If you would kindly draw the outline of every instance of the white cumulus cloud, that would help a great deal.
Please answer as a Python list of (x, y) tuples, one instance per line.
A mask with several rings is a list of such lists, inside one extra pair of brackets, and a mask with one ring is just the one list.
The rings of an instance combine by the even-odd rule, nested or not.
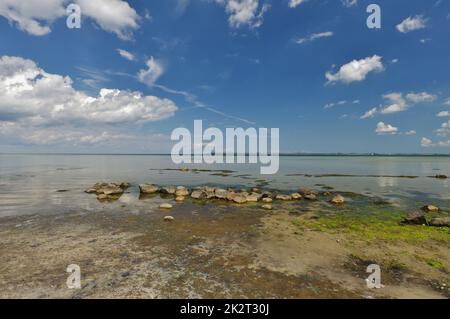
[(138, 74), (138, 77), (139, 81), (149, 86), (153, 86), (158, 79), (162, 76), (164, 72), (164, 68), (161, 62), (153, 58), (152, 56), (146, 63), (147, 67), (146, 69), (141, 69)]
[(325, 76), (327, 77), (328, 83), (337, 82), (349, 83), (362, 81), (366, 78), (369, 73), (374, 72), (380, 72), (384, 70), (384, 67), (382, 61), (382, 57), (375, 55), (374, 56), (359, 60), (354, 60), (340, 67), (339, 71), (335, 73), (327, 72)]
[(375, 132), (379, 135), (383, 135), (388, 134), (394, 135), (398, 133), (398, 128), (393, 126), (389, 124), (385, 124), (384, 122), (379, 122), (377, 125)]
[(450, 147), (450, 140), (444, 141), (440, 141), (435, 143), (431, 140), (427, 138), (423, 137), (421, 141), (421, 146), (425, 148), (440, 147)]
[(73, 3), (80, 6), (82, 17), (88, 17), (95, 21), (96, 24), (105, 31), (115, 33), (120, 39), (129, 39), (133, 30), (139, 28), (139, 16), (135, 10), (124, 0), (34, 0), (19, 1), (17, 0), (0, 0), (0, 15), (4, 17), (23, 31), (36, 36), (42, 36), (50, 33), (53, 22), (61, 18), (65, 19), (67, 15), (66, 8), (69, 4)]
[(406, 94), (406, 96), (399, 92), (395, 92), (383, 95), (383, 98), (389, 101), (391, 103), (381, 109), (381, 114), (390, 114), (404, 111), (408, 109), (412, 104), (425, 103), (429, 103), (435, 101), (438, 96), (425, 92), (414, 93), (414, 92)]
[[(168, 118), (174, 115), (178, 108), (171, 100), (163, 99), (153, 96), (146, 96), (139, 92), (102, 88), (96, 97), (74, 89), (71, 77), (49, 73), (38, 67), (34, 61), (19, 57), (1, 56), (0, 61), (0, 120), (3, 132), (14, 129), (19, 132), (33, 129), (33, 132), (42, 132), (43, 128), (50, 126), (62, 133), (71, 131), (71, 137), (77, 134), (76, 127), (89, 126), (99, 130), (104, 126), (113, 125), (117, 126), (156, 121)], [(116, 137), (121, 134), (103, 135), (105, 136)], [(63, 137), (67, 139), (67, 135), (59, 134)], [(53, 136), (58, 135), (53, 132)]]
[(436, 134), (439, 136), (444, 137), (446, 137), (450, 135), (450, 119), (449, 121), (442, 124), (440, 128), (436, 130)]
[(421, 15), (417, 15), (413, 17), (409, 17), (396, 26), (397, 30), (402, 33), (407, 33), (416, 30), (422, 29), (426, 27), (427, 20)]
[(270, 5), (266, 3), (261, 5), (260, 6), (259, 0), (215, 0), (215, 2), (219, 4), (224, 6), (226, 12), (229, 16), (228, 20), (231, 27), (238, 28), (243, 26), (247, 26), (253, 29), (258, 28), (262, 25), (264, 18), (265, 13), (270, 9)]

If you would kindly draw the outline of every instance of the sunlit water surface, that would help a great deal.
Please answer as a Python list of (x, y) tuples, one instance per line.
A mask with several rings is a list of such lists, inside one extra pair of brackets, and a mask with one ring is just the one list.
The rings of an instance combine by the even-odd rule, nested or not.
[[(331, 187), (340, 192), (354, 192), (372, 196), (381, 197), (401, 206), (413, 206), (431, 201), (444, 207), (450, 207), (449, 179), (442, 180), (429, 177), (438, 174), (450, 175), (450, 157), (412, 157), (284, 156), (280, 157), (280, 171), (275, 175), (260, 175), (260, 165), (248, 164), (220, 165), (186, 165), (190, 168), (209, 170), (195, 173), (176, 170), (166, 170), (181, 168), (172, 163), (170, 156), (158, 155), (22, 155), (2, 154), (0, 158), (0, 216), (35, 214), (59, 214), (81, 210), (93, 211), (109, 207), (114, 208), (125, 207), (142, 207), (138, 192), (138, 183), (153, 183), (161, 185), (183, 185), (187, 186), (206, 185), (236, 186), (249, 187), (257, 186), (288, 191), (305, 187), (319, 189)], [(127, 181), (133, 185), (116, 204), (107, 204), (98, 202), (95, 197), (84, 193), (85, 189), (98, 181)], [(226, 175), (220, 170), (231, 170)]]

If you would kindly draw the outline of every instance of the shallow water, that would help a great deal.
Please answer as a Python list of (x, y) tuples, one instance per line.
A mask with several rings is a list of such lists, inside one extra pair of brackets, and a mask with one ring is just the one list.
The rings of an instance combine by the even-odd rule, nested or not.
[(252, 187), (257, 186), (285, 190), (295, 190), (301, 187), (321, 189), (332, 188), (340, 192), (353, 192), (385, 198), (400, 206), (415, 206), (431, 201), (447, 209), (450, 205), (449, 179), (441, 180), (428, 177), (438, 174), (450, 175), (450, 157), (422, 157), (302, 156), (282, 156), (280, 160), (280, 171), (275, 175), (259, 175), (259, 165), (242, 164), (230, 165), (186, 165), (192, 169), (204, 169), (199, 172), (172, 170), (180, 168), (172, 163), (170, 156), (160, 155), (22, 155), (2, 154), (0, 158), (0, 216), (35, 214), (56, 214), (81, 210), (93, 211), (104, 208), (105, 204), (99, 203), (94, 196), (89, 196), (82, 191), (98, 181), (126, 181), (133, 184), (128, 193), (124, 194), (118, 202), (107, 206), (111, 209), (118, 209), (124, 204), (130, 205), (138, 210), (144, 207), (145, 202), (139, 201), (137, 184), (147, 182), (163, 185), (182, 185), (191, 186), (208, 184), (213, 185)]

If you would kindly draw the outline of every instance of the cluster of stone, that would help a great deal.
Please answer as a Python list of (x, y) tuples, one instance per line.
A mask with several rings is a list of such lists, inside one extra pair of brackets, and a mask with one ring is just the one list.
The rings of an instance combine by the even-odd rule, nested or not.
[(107, 200), (115, 200), (119, 198), (125, 191), (129, 187), (129, 183), (123, 182), (114, 182), (108, 183), (102, 182), (95, 184), (90, 188), (85, 191), (86, 193), (91, 194), (96, 194), (98, 200), (102, 201)]

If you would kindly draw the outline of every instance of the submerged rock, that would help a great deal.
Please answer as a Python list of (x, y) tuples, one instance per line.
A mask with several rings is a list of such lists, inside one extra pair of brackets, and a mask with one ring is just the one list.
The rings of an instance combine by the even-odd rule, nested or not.
[(261, 206), (262, 208), (268, 210), (272, 210), (272, 205), (270, 204), (265, 204)]
[(164, 221), (173, 221), (176, 219), (172, 216), (165, 216), (164, 219)]
[(180, 202), (184, 201), (185, 199), (185, 197), (183, 196), (177, 196), (175, 199), (175, 201)]
[(336, 205), (341, 205), (345, 203), (345, 198), (339, 194), (335, 196), (331, 201), (331, 203), (335, 204)]
[(425, 219), (425, 215), (423, 212), (417, 211), (418, 212), (414, 212), (408, 213), (404, 220), (400, 223), (407, 225), (423, 225), (427, 224), (426, 217)]
[(272, 203), (273, 202), (272, 198), (266, 197), (267, 198), (263, 198), (262, 201), (265, 203)]
[(422, 206), (422, 210), (426, 212), (438, 212), (440, 209), (438, 207), (431, 205), (427, 205), (423, 207)]
[(159, 187), (155, 185), (151, 184), (141, 184), (140, 186), (139, 184), (140, 193), (143, 194), (153, 194), (159, 191)]
[(162, 203), (164, 204), (160, 204), (159, 208), (164, 209), (171, 209), (173, 206), (171, 204), (167, 203)]
[(430, 226), (439, 227), (450, 227), (450, 217), (442, 217), (440, 218), (433, 218), (430, 223)]

